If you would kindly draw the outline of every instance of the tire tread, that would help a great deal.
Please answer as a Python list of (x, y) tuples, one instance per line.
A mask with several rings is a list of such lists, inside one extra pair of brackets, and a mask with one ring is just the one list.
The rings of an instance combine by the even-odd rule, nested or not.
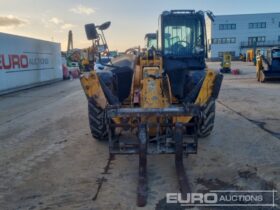
[(205, 117), (201, 124), (199, 125), (198, 130), (198, 136), (203, 138), (206, 137), (210, 135), (214, 127), (215, 115), (215, 100), (211, 99), (207, 104), (203, 111), (203, 113)]
[(97, 106), (96, 102), (92, 99), (89, 99), (88, 102), (88, 110), (89, 124), (92, 136), (94, 138), (97, 140), (106, 140), (108, 136), (106, 125), (105, 116), (105, 110)]

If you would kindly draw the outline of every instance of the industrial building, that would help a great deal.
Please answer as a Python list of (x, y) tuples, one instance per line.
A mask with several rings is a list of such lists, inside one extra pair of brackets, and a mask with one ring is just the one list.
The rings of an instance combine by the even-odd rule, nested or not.
[(233, 57), (238, 57), (240, 53), (244, 54), (248, 49), (259, 48), (259, 49), (272, 47), (280, 45), (280, 13), (263, 13), (261, 14), (249, 14), (227, 15), (219, 15), (215, 16), (215, 21), (212, 23), (210, 19), (206, 19), (207, 35), (208, 47), (208, 58), (214, 59), (222, 57), (223, 53), (227, 52), (231, 53)]

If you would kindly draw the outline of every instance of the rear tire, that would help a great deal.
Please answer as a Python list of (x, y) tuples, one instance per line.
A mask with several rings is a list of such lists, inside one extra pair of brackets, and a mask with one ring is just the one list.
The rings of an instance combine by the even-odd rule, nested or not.
[(107, 140), (108, 136), (107, 127), (106, 129), (105, 113), (104, 109), (101, 108), (97, 106), (96, 102), (92, 99), (89, 99), (88, 102), (88, 111), (89, 123), (92, 136), (97, 140)]
[(209, 136), (211, 133), (214, 127), (215, 115), (215, 100), (211, 99), (203, 109), (203, 115), (204, 117), (201, 123), (199, 124), (198, 129), (198, 136), (203, 138)]

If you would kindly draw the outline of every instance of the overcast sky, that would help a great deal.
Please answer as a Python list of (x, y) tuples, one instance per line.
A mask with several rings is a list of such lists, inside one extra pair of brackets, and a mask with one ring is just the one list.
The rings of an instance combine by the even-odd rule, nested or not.
[(105, 33), (111, 50), (117, 50), (122, 51), (130, 47), (139, 45), (144, 46), (144, 35), (149, 32), (153, 32), (157, 30), (158, 17), (161, 12), (165, 10), (176, 9), (212, 10), (215, 15), (226, 14), (263, 13), (270, 12), (280, 12), (280, 0), (269, 0), (265, 1), (261, 0), (194, 0), (79, 0), (0, 0), (0, 32), (22, 35), (51, 41), (60, 42), (64, 51), (66, 48), (68, 31), (72, 29), (74, 38), (74, 48), (80, 48), (87, 47), (91, 44), (86, 38), (84, 30), (84, 25), (91, 22), (99, 24), (108, 20), (112, 22), (111, 26)]

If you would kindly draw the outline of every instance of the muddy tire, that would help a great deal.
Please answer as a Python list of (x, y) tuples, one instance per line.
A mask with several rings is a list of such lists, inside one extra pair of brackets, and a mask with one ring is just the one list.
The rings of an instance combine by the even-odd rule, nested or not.
[(203, 109), (203, 116), (204, 116), (202, 121), (198, 127), (198, 136), (204, 138), (202, 137), (206, 137), (210, 135), (214, 127), (215, 115), (215, 100), (210, 100), (207, 104)]
[(105, 113), (104, 109), (101, 108), (97, 106), (97, 105), (93, 99), (89, 99), (88, 102), (88, 111), (89, 123), (92, 136), (97, 140), (101, 140), (100, 141), (109, 139), (108, 138), (108, 135), (106, 127), (105, 114)]

